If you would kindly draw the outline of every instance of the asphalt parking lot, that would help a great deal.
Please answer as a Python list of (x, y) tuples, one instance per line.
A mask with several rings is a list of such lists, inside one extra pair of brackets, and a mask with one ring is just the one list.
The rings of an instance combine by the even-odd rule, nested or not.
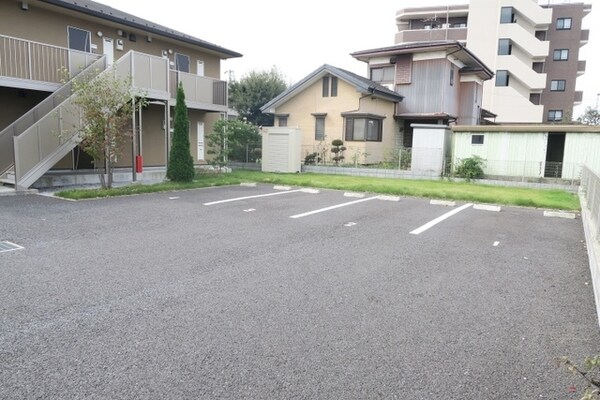
[(76, 202), (35, 195), (0, 197), (0, 240), (18, 244), (22, 249), (0, 253), (0, 399), (62, 398), (149, 399), (579, 399), (568, 387), (579, 382), (554, 364), (555, 357), (566, 355), (577, 361), (600, 352), (600, 340), (581, 220), (544, 217), (542, 210), (505, 207), (499, 212), (481, 210), (461, 202), (453, 206), (434, 205), (422, 198), (379, 199), (375, 196), (349, 197), (338, 191), (275, 190), (272, 186), (226, 187)]

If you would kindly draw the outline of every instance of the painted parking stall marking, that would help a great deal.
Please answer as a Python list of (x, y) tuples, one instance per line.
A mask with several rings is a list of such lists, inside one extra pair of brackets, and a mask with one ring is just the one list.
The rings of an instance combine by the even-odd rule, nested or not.
[(24, 249), (25, 248), (14, 243), (7, 241), (0, 241), (0, 253), (7, 252)]
[(426, 231), (432, 227), (447, 219), (456, 214), (472, 206), (472, 203), (467, 203), (467, 204), (452, 210), (431, 221), (412, 231), (409, 233), (414, 235), (418, 235)]
[(307, 212), (290, 216), (290, 218), (295, 219), (301, 218), (312, 215), (328, 211), (335, 209), (352, 205), (376, 199), (379, 197), (374, 195), (373, 197), (365, 198), (339, 204), (323, 208)]
[(277, 192), (264, 194), (247, 196), (227, 199), (216, 201), (205, 203), (202, 205), (208, 206), (225, 203), (245, 200), (250, 199), (260, 198), (274, 196), (287, 194), (291, 193), (304, 192), (304, 189), (298, 189), (296, 190), (281, 191)]

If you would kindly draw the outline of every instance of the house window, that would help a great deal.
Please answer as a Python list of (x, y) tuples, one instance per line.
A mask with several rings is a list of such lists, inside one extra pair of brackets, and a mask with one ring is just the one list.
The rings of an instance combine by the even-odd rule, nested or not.
[(566, 84), (566, 80), (552, 80), (551, 83), (550, 90), (553, 91), (565, 91)]
[(499, 39), (498, 46), (498, 55), (510, 55), (512, 52), (512, 45), (510, 39)]
[(325, 115), (315, 115), (315, 140), (317, 140), (321, 141), (325, 139)]
[(450, 72), (450, 86), (453, 86), (454, 84), (454, 78), (455, 74), (454, 65), (451, 65)]
[(554, 50), (553, 57), (554, 60), (557, 61), (564, 61), (568, 60), (569, 49), (558, 49), (556, 50)]
[(392, 66), (389, 67), (384, 67), (372, 68), (370, 72), (371, 72), (371, 80), (376, 82), (385, 83), (394, 83), (394, 76), (395, 68)]
[(570, 30), (572, 25), (572, 19), (571, 17), (567, 17), (565, 18), (558, 18), (557, 21), (556, 29), (559, 30)]
[(561, 110), (552, 110), (548, 111), (548, 120), (551, 121), (561, 121), (563, 117), (563, 111)]
[(507, 70), (497, 70), (496, 73), (496, 79), (495, 86), (499, 86), (500, 87), (505, 86), (509, 86), (509, 74)]
[(322, 78), (322, 97), (329, 97), (329, 76), (326, 76)]
[(176, 70), (178, 71), (190, 73), (190, 60), (189, 56), (180, 53), (176, 53), (176, 58), (175, 56), (176, 64)]
[(287, 127), (288, 119), (288, 117), (286, 116), (278, 116), (278, 126), (281, 127)]
[(480, 145), (484, 144), (484, 135), (480, 134), (476, 135), (471, 135), (471, 144), (476, 145)]
[(331, 97), (335, 97), (337, 96), (338, 86), (338, 78), (333, 76), (331, 78), (331, 89), (330, 93)]
[(501, 10), (500, 23), (504, 24), (505, 23), (512, 23), (516, 22), (514, 11), (513, 7), (502, 7)]
[(69, 49), (77, 50), (85, 52), (91, 52), (91, 32), (74, 27), (68, 27), (68, 37)]
[(382, 122), (380, 119), (372, 118), (346, 117), (345, 141), (367, 141), (382, 142)]

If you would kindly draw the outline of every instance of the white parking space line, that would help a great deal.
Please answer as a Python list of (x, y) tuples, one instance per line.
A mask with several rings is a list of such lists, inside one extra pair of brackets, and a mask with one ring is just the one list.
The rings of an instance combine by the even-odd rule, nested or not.
[(300, 192), (303, 190), (299, 189), (297, 190), (293, 190), (277, 192), (265, 194), (241, 197), (222, 200), (205, 203), (203, 203), (203, 205), (208, 206), (212, 205), (225, 203), (238, 201), (257, 198), (273, 196), (287, 194), (291, 193)]
[(280, 185), (276, 185), (272, 188), (275, 190), (279, 190), (288, 191), (292, 188), (289, 186)]
[(359, 198), (364, 198), (365, 196), (365, 194), (364, 193), (350, 192), (345, 192), (344, 195), (344, 197)]
[(564, 218), (569, 219), (575, 219), (577, 214), (573, 213), (559, 211), (544, 211), (543, 216), (546, 217)]
[(373, 200), (378, 198), (377, 196), (373, 196), (375, 197), (366, 198), (348, 202), (335, 205), (299, 214), (291, 216), (289, 217), (295, 219), (304, 217), (309, 216), (315, 214), (324, 212), (343, 207), (359, 203), (368, 201)]
[(456, 202), (454, 201), (440, 200), (433, 199), (431, 200), (430, 201), (430, 205), (438, 205), (454, 207), (456, 204)]
[(499, 212), (501, 211), (501, 207), (500, 206), (481, 204), (475, 204), (472, 209), (487, 211)]
[(257, 185), (257, 183), (253, 182), (244, 182), (240, 183), (240, 186), (245, 187), (256, 187)]
[(452, 210), (431, 221), (424, 225), (410, 232), (410, 234), (418, 235), (422, 233), (441, 222), (458, 213), (472, 206), (472, 203), (467, 203), (467, 204)]
[(499, 241), (495, 241), (493, 244), (494, 247), (497, 247), (498, 246), (500, 242)]

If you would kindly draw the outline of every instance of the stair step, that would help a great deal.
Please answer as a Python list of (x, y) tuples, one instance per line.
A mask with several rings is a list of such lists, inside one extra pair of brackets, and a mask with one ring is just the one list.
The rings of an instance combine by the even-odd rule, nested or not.
[(13, 175), (13, 179), (5, 178), (0, 179), (0, 184), (12, 186), (16, 185), (15, 184), (15, 180)]

